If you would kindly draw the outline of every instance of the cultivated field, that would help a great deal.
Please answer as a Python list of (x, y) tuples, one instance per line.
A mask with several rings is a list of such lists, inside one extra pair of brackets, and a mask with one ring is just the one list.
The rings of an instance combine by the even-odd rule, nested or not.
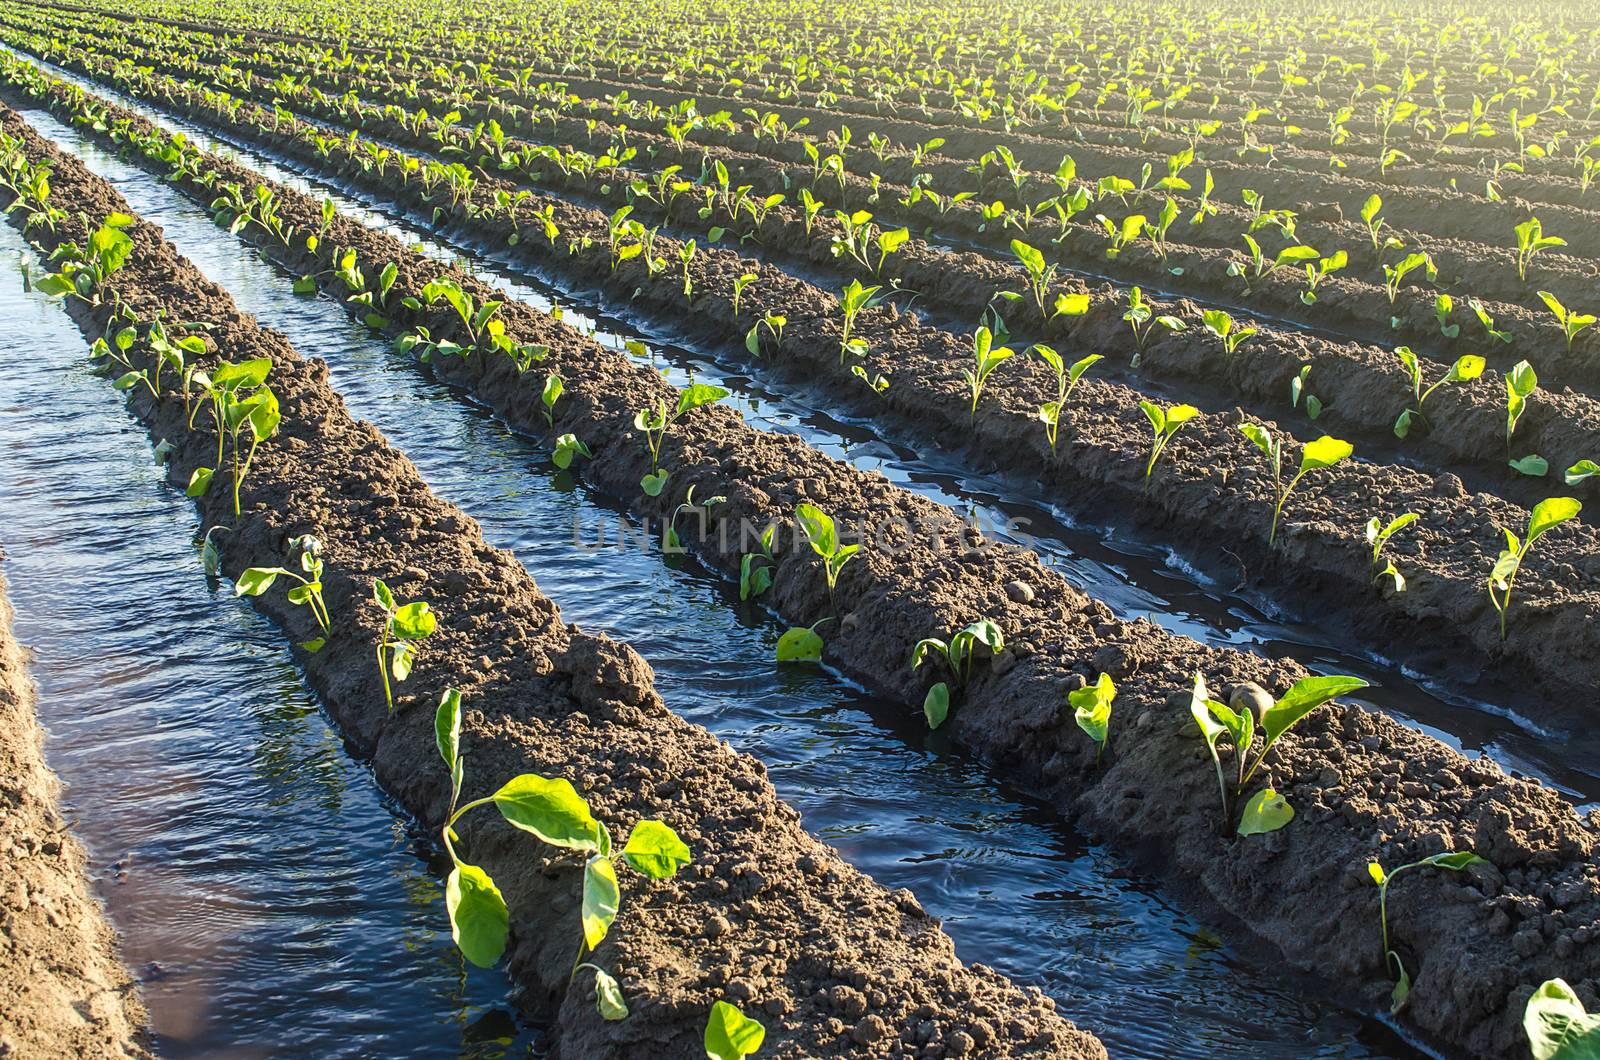
[[(0, 10), (0, 196), (21, 281), (0, 314), (23, 318), (54, 300), (84, 337), (76, 349), (21, 334), (1, 375), (2, 547), (72, 570), (53, 519), (32, 421), (58, 416), (67, 436), (146, 434), (161, 474), (103, 498), (128, 541), (188, 519), (196, 548), (178, 589), (107, 588), (130, 606), (224, 628), (251, 605), (270, 621), (270, 655), (385, 805), (348, 829), (403, 834), (399, 848), (338, 858), (415, 879), (396, 906), (301, 912), (307, 936), (372, 921), (360, 945), (291, 959), (276, 942), (203, 927), (174, 981), (143, 971), (149, 1031), (129, 990), (72, 1033), (50, 1012), (123, 976), (93, 918), (67, 950), (91, 975), (37, 982), (2, 1028), (22, 1056), (106, 1052), (609, 1057), (1600, 1057), (1600, 736), (1600, 504), (1600, 17), (1576, 5), (1022, 5), (485, 3), (420, 13), (388, 1), (14, 2)], [(223, 845), (246, 877), (302, 858), (279, 825), (179, 839), (152, 803), (134, 840), (95, 814), (97, 769), (57, 759), (95, 872), (121, 879)], [(183, 650), (76, 632), (75, 613), (14, 569), (20, 634), (93, 658)], [(207, 978), (232, 950), (276, 956), (259, 989), (306, 1016), (296, 1032), (240, 1024), (255, 996)], [(338, 986), (390, 975), (427, 996), (345, 1021)], [(125, 952), (164, 957), (161, 919), (108, 901)], [(293, 809), (317, 760), (284, 749), (264, 780)], [(94, 735), (91, 709), (50, 714), (57, 662), (38, 660), (40, 719)], [(17, 955), (41, 937), (29, 883), (6, 928)], [(70, 839), (51, 885), (81, 904), (81, 872)], [(187, 700), (126, 697), (162, 733)], [(218, 754), (273, 742), (243, 723), (218, 736)], [(31, 753), (6, 761), (7, 783), (43, 791)], [(194, 698), (238, 671), (219, 657), (187, 683)], [(48, 812), (19, 850), (62, 845)], [(70, 412), (119, 392), (127, 411)], [(182, 1027), (170, 1013), (199, 1004), (214, 1015)]]

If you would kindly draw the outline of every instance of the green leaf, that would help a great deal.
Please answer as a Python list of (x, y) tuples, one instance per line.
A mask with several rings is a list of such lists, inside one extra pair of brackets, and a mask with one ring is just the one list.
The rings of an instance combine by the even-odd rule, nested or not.
[(570, 782), (563, 778), (548, 779), (534, 774), (522, 774), (508, 781), (492, 797), (504, 818), (515, 827), (531, 833), (550, 845), (582, 851), (597, 851), (600, 844), (600, 829), (587, 804)]
[(1254, 794), (1246, 803), (1237, 831), (1238, 835), (1245, 836), (1268, 833), (1283, 828), (1294, 818), (1294, 811), (1285, 798), (1270, 787)]
[(1510, 460), (1509, 466), (1521, 474), (1531, 477), (1543, 477), (1547, 476), (1549, 469), (1548, 461), (1537, 454), (1531, 454), (1523, 458)]
[(802, 503), (796, 506), (796, 515), (813, 550), (823, 557), (829, 557), (838, 551), (838, 539), (834, 520), (819, 508), (809, 503)]
[(507, 945), (509, 916), (504, 899), (492, 880), (481, 868), (468, 864), (456, 864), (446, 882), (446, 907), (450, 919), (453, 939), (469, 961), (480, 967), (492, 967), (498, 962)]
[(736, 1007), (720, 999), (713, 1006), (705, 1029), (704, 1044), (709, 1060), (739, 1060), (756, 1052), (764, 1042), (765, 1030), (759, 1022), (746, 1016)]
[(1534, 1060), (1600, 1060), (1600, 1015), (1588, 1014), (1572, 988), (1560, 978), (1544, 982), (1529, 999), (1524, 1011), (1523, 1024)]
[(720, 401), (729, 395), (730, 391), (722, 387), (700, 383), (694, 383), (680, 391), (676, 409), (677, 415), (682, 415), (689, 411)]
[(437, 618), (426, 601), (416, 601), (402, 606), (394, 611), (392, 620), (395, 633), (402, 638), (409, 640), (423, 639), (431, 635), (437, 628)]
[(209, 490), (214, 474), (214, 469), (203, 467), (194, 469), (186, 488), (186, 496), (191, 497), (197, 497), (204, 496)]
[(640, 481), (641, 488), (645, 494), (651, 497), (659, 496), (663, 490), (668, 478), (668, 471), (661, 470), (645, 476)]
[(1058, 296), (1054, 304), (1053, 316), (1079, 317), (1086, 314), (1090, 306), (1090, 296), (1086, 293), (1065, 293)]
[(320, 637), (316, 637), (305, 641), (299, 642), (299, 646), (308, 652), (314, 654), (320, 652), (326, 644), (326, 638)]
[(1353, 446), (1345, 441), (1325, 435), (1304, 445), (1301, 457), (1301, 472), (1330, 467), (1351, 456), (1353, 452)]
[(812, 629), (805, 627), (793, 627), (780, 636), (776, 648), (776, 662), (807, 662), (820, 660), (824, 645), (823, 638)]
[(1563, 497), (1553, 497), (1539, 502), (1531, 512), (1526, 544), (1530, 545), (1539, 537), (1552, 528), (1577, 516), (1582, 508), (1582, 503), (1573, 498)]
[(950, 690), (946, 682), (938, 682), (929, 689), (924, 699), (923, 710), (929, 729), (936, 730), (947, 720), (950, 706)]
[(436, 712), (435, 726), (436, 744), (447, 767), (452, 773), (455, 769), (458, 756), (461, 724), (461, 694), (456, 688), (447, 688), (444, 692)]
[(241, 573), (235, 585), (235, 597), (250, 596), (259, 596), (273, 585), (278, 575), (283, 572), (281, 568), (249, 568)]
[(1385, 955), (1395, 972), (1395, 984), (1391, 992), (1391, 1015), (1397, 1014), (1407, 1003), (1411, 989), (1411, 979), (1409, 974), (1398, 954), (1391, 950)]
[(688, 847), (669, 826), (658, 820), (646, 819), (635, 825), (622, 852), (624, 857), (634, 869), (654, 879), (670, 878), (683, 866), (691, 863), (691, 853)]
[(1459, 851), (1437, 854), (1424, 858), (1419, 864), (1439, 867), (1455, 871), (1459, 871), (1474, 865), (1489, 865), (1488, 861), (1470, 850)]
[(1268, 744), (1272, 743), (1315, 708), (1342, 695), (1369, 686), (1365, 680), (1348, 676), (1319, 676), (1305, 678), (1299, 681), (1263, 714), (1262, 725)]
[(596, 854), (586, 861), (581, 910), (581, 920), (586, 945), (591, 951), (604, 939), (620, 908), (621, 896), (613, 862), (609, 858)]
[(1077, 725), (1103, 749), (1108, 739), (1109, 720), (1116, 691), (1114, 682), (1109, 674), (1101, 673), (1095, 683), (1069, 693), (1069, 703), (1074, 709), (1074, 715)]
[(1582, 459), (1570, 466), (1564, 474), (1564, 480), (1567, 485), (1575, 485), (1600, 473), (1600, 465), (1590, 459)]
[(387, 611), (393, 611), (395, 607), (395, 600), (391, 591), (381, 579), (375, 579), (373, 589), (374, 600)]
[(595, 993), (597, 1009), (602, 1018), (608, 1021), (619, 1021), (628, 1018), (629, 1011), (620, 987), (616, 979), (600, 968), (592, 966), (596, 974)]

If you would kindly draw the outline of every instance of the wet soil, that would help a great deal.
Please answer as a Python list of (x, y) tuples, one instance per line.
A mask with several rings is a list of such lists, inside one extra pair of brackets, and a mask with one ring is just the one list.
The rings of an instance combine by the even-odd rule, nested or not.
[[(552, 1019), (561, 1056), (700, 1055), (699, 1036), (712, 1000), (732, 999), (768, 1025), (766, 1056), (896, 1055), (908, 1044), (936, 1055), (1104, 1056), (1098, 1041), (1061, 1020), (1038, 990), (1021, 990), (990, 969), (960, 964), (949, 939), (908, 893), (881, 889), (804, 831), (795, 812), (776, 798), (760, 764), (665, 710), (645, 662), (627, 647), (566, 625), (514, 557), (485, 545), (476, 523), (431, 495), (413, 467), (369, 426), (352, 421), (326, 383), (326, 369), (237, 311), (230, 300), (142, 223), (130, 229), (136, 249), (113, 286), (143, 320), (164, 308), (172, 318), (212, 321), (209, 343), (233, 360), (266, 355), (285, 420), (278, 436), (264, 446), (245, 488), (246, 514), (224, 539), (224, 572), (282, 562), (288, 537), (314, 531), (327, 542), (326, 592), (334, 633), (321, 653), (298, 652), (307, 674), (357, 752), (371, 757), (377, 779), (425, 824), (439, 826), (449, 785), (434, 745), (433, 706), (446, 685), (463, 689), (467, 707), (462, 746), (470, 762), (463, 799), (486, 795), (519, 771), (569, 777), (618, 836), (639, 818), (658, 817), (672, 825), (695, 852), (694, 866), (659, 884), (624, 872), (622, 912), (596, 957), (621, 980), (635, 1016), (618, 1024), (599, 1019), (588, 982), (568, 983), (577, 927), (578, 866), (490, 816), (470, 815), (458, 827), (466, 850), (496, 878), (512, 910), (514, 937), (509, 959), (535, 1007)], [(383, 578), (402, 599), (429, 599), (441, 620), (389, 716), (371, 657), (378, 611), (369, 596), (373, 578)], [(203, 426), (188, 432), (181, 397), (169, 390), (160, 402), (138, 395), (129, 404), (156, 437), (171, 442), (170, 477), (181, 485), (194, 467), (215, 462), (215, 436)], [(115, 192), (7, 114), (6, 130), (27, 137), (30, 153), (56, 159), (52, 199), (95, 218), (127, 206)], [(256, 602), (299, 641), (313, 634), (307, 614), (271, 592)], [(224, 489), (198, 502), (209, 520), (232, 523)], [(75, 304), (74, 315), (88, 335), (99, 335), (106, 313)], [(60, 240), (86, 236), (76, 215), (61, 225)]]
[[(1450, 879), (1417, 878), (1410, 898), (1391, 895), (1391, 925), (1421, 971), (1409, 1013), (1422, 1030), (1467, 1051), (1491, 1056), (1514, 1047), (1521, 1002), (1549, 968), (1581, 981), (1596, 968), (1589, 924), (1599, 915), (1590, 826), (1557, 796), (1356, 706), (1325, 707), (1277, 745), (1270, 761), (1272, 780), (1302, 808), (1296, 824), (1265, 839), (1226, 839), (1202, 822), (1219, 818), (1213, 775), (1197, 737), (1185, 734), (1186, 689), (1197, 669), (1220, 689), (1251, 679), (1276, 692), (1304, 671), (1173, 637), (1145, 622), (1123, 623), (1021, 553), (961, 532), (958, 548), (934, 549), (897, 532), (864, 550), (839, 581), (846, 637), (829, 641), (830, 658), (919, 702), (928, 680), (902, 664), (914, 640), (986, 616), (1001, 623), (1011, 647), (977, 676), (949, 724), (1000, 771), (1050, 795), (1064, 811), (1082, 814), (1119, 847), (1146, 854), (1185, 899), (1217, 909), (1240, 933), (1303, 967), (1339, 970), (1330, 990), (1349, 990), (1373, 1005), (1388, 991), (1375, 941), (1358, 928), (1375, 917), (1375, 892), (1360, 885), (1370, 855), (1392, 865), (1420, 852), (1473, 845), (1498, 866)], [(730, 519), (785, 521), (796, 499), (814, 499), (853, 527), (895, 512), (914, 526), (933, 507), (879, 480), (817, 457), (796, 440), (758, 435), (725, 409), (703, 409), (684, 419), (664, 450), (672, 486), (654, 506), (635, 489), (648, 460), (630, 429), (632, 414), (662, 392), (654, 375), (522, 306), (506, 305), (507, 334), (550, 345), (550, 360), (529, 378), (504, 358), (442, 358), (433, 368), (468, 387), (519, 428), (541, 431), (536, 383), (550, 368), (561, 372), (571, 404), (558, 408), (552, 431), (574, 431), (595, 449), (583, 473), (643, 513), (663, 514), (693, 484), (699, 497), (723, 495)], [(1118, 679), (1119, 736), (1101, 766), (1064, 707), (1066, 693), (1102, 671)], [(773, 601), (783, 613), (825, 614), (827, 595), (812, 556), (785, 539), (777, 557)], [(439, 270), (358, 225), (336, 218), (342, 229), (328, 241), (358, 248), (364, 261), (397, 261), (396, 291), (417, 289)], [(701, 541), (700, 554), (724, 570), (736, 569), (739, 554)], [(316, 205), (279, 188), (285, 209), (313, 211)], [(444, 335), (448, 324), (437, 312), (426, 317)], [(478, 297), (489, 293), (460, 278)]]
[(0, 852), (7, 868), (0, 880), (0, 1056), (24, 1058), (67, 1057), (148, 1057), (144, 1012), (136, 981), (117, 957), (115, 936), (85, 874), (86, 857), (58, 808), (59, 781), (45, 764), (25, 649), (16, 642), (4, 576), (0, 574)]

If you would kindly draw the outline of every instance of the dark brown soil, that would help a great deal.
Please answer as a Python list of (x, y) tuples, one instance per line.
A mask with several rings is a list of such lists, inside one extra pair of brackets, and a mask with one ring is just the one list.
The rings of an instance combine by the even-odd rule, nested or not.
[(61, 817), (57, 803), (60, 783), (45, 764), (25, 650), (15, 640), (5, 578), (0, 574), (0, 853), (6, 868), (0, 879), (0, 1058), (148, 1057), (144, 1011), (134, 979), (117, 958), (114, 934), (85, 876), (85, 854)]
[[(784, 345), (762, 363), (767, 370), (825, 388), (827, 401), (871, 414), (888, 430), (955, 453), (972, 465), (1039, 477), (1054, 498), (1079, 514), (1137, 527), (1185, 528), (1186, 540), (1237, 555), (1242, 579), (1268, 590), (1291, 611), (1314, 612), (1383, 654), (1433, 670), (1465, 688), (1485, 666), (1541, 692), (1548, 706), (1522, 708), (1553, 720), (1600, 680), (1600, 534), (1586, 524), (1572, 523), (1544, 537), (1519, 574), (1516, 614), (1503, 641), (1483, 586), (1507, 528), (1526, 526), (1526, 509), (1490, 494), (1471, 492), (1451, 473), (1429, 474), (1398, 465), (1351, 462), (1307, 477), (1287, 505), (1278, 543), (1268, 547), (1273, 482), (1263, 459), (1235, 428), (1249, 416), (1240, 410), (1201, 417), (1183, 429), (1146, 489), (1143, 477), (1150, 430), (1137, 406), (1143, 392), (1117, 383), (1086, 379), (1062, 419), (1059, 457), (1052, 458), (1034, 411), (1054, 382), (1034, 358), (1016, 357), (997, 373), (974, 422), (962, 372), (971, 355), (958, 339), (891, 308), (867, 312), (858, 331), (872, 346), (866, 365), (894, 381), (880, 399), (839, 363), (839, 316), (828, 295), (769, 265), (707, 250), (694, 258), (693, 320), (726, 343), (767, 310), (788, 315)], [(549, 246), (538, 223), (521, 227), (515, 252), (536, 265), (575, 273), (646, 308), (681, 315), (685, 304), (677, 272), (651, 277), (636, 260), (610, 270), (602, 214), (552, 199), (563, 240), (580, 240), (578, 253)], [(471, 239), (505, 241), (506, 221), (469, 218), (392, 175), (369, 172), (336, 145), (327, 160), (295, 136), (225, 119), (171, 82), (157, 101), (238, 136), (257, 141), (422, 211), (444, 210)], [(1369, 515), (1386, 520), (1407, 510), (1425, 517), (1390, 544), (1389, 553), (1409, 581), (1405, 593), (1390, 593), (1375, 583), (1362, 527)], [(1192, 331), (1153, 343), (1149, 357), (1193, 374), (1215, 373), (1221, 345)], [(1117, 313), (1104, 308), (1079, 324), (1074, 337), (1090, 350), (1127, 330)], [(1294, 360), (1258, 364), (1247, 343), (1227, 369), (1287, 387)], [(618, 396), (625, 412), (606, 428), (630, 437), (632, 411), (653, 404), (663, 390), (656, 384)], [(1446, 388), (1434, 396), (1441, 419), (1471, 399), (1466, 389)], [(758, 274), (736, 319), (729, 295), (734, 280), (746, 271)], [(1363, 383), (1357, 398), (1385, 407), (1375, 378)], [(216, 168), (249, 185), (256, 177), (224, 160)], [(442, 310), (426, 323), (436, 336), (451, 325)], [(1481, 416), (1475, 438), (1486, 448), (1492, 434)], [(675, 243), (663, 235), (657, 252), (673, 261)], [(472, 192), (475, 209), (492, 202), (491, 190)], [(316, 228), (316, 213), (308, 206), (301, 227)], [(616, 486), (629, 491), (645, 468)]]
[[(979, 674), (949, 723), (957, 737), (984, 754), (1007, 779), (1035, 788), (1164, 875), (1179, 896), (1234, 926), (1231, 938), (1330, 977), (1329, 992), (1377, 1007), (1389, 990), (1376, 943), (1376, 894), (1364, 874), (1371, 856), (1391, 866), (1434, 851), (1473, 847), (1497, 865), (1455, 877), (1421, 873), (1391, 895), (1391, 925), (1417, 980), (1409, 1015), (1421, 1031), (1466, 1053), (1498, 1057), (1519, 1048), (1521, 1003), (1541, 979), (1560, 973), (1591, 995), (1600, 966), (1600, 892), (1591, 826), (1556, 794), (1352, 705), (1321, 709), (1276, 746), (1267, 773), (1301, 811), (1294, 825), (1264, 838), (1223, 837), (1210, 762), (1187, 722), (1187, 689), (1198, 670), (1219, 690), (1250, 679), (1277, 693), (1303, 673), (1297, 666), (1198, 645), (1145, 622), (1121, 622), (1041, 566), (1032, 554), (990, 544), (977, 535), (949, 533), (954, 549), (937, 550), (892, 531), (847, 566), (839, 586), (844, 635), (829, 640), (830, 659), (917, 704), (931, 676), (904, 665), (914, 640), (990, 616), (1005, 628), (1009, 650)], [(595, 448), (582, 473), (642, 514), (660, 514), (694, 485), (698, 496), (725, 495), (729, 518), (786, 521), (796, 499), (820, 502), (847, 526), (883, 525), (891, 513), (917, 526), (950, 514), (874, 476), (822, 458), (797, 440), (754, 433), (729, 409), (695, 412), (673, 430), (663, 460), (672, 473), (669, 489), (654, 503), (636, 491), (647, 460), (630, 428), (633, 412), (664, 392), (659, 377), (518, 303), (502, 309), (509, 335), (551, 346), (550, 361), (521, 377), (506, 358), (442, 358), (433, 366), (524, 430), (542, 432), (536, 384), (552, 369), (567, 383), (553, 430), (574, 431)], [(1065, 694), (1105, 671), (1119, 683), (1111, 751), (1100, 766), (1065, 706)], [(771, 599), (781, 613), (813, 618), (827, 611), (816, 560), (784, 534)], [(397, 261), (396, 293), (414, 290), (440, 270), (379, 234), (337, 217), (326, 244), (354, 246), (364, 262)], [(706, 561), (730, 571), (740, 557), (713, 540), (698, 543)], [(279, 201), (291, 219), (315, 214), (316, 203), (279, 188)], [(442, 312), (427, 321), (445, 334)]]
[[(370, 757), (380, 783), (430, 827), (440, 826), (449, 785), (434, 744), (433, 709), (444, 686), (462, 688), (467, 708), (461, 746), (469, 764), (463, 800), (485, 795), (521, 771), (569, 778), (618, 837), (645, 816), (666, 820), (693, 850), (695, 864), (673, 880), (655, 883), (624, 871), (622, 911), (596, 958), (620, 978), (634, 1016), (616, 1024), (599, 1019), (586, 975), (568, 985), (577, 929), (579, 867), (489, 814), (470, 814), (458, 827), (469, 857), (492, 873), (512, 909), (511, 967), (535, 1008), (554, 1023), (553, 1038), (562, 1057), (701, 1057), (700, 1037), (711, 1002), (729, 998), (768, 1026), (763, 1056), (783, 1057), (925, 1055), (1104, 1057), (1099, 1041), (1058, 1017), (1049, 998), (956, 957), (952, 943), (907, 891), (886, 892), (804, 831), (795, 812), (777, 799), (760, 763), (673, 715), (655, 692), (649, 665), (626, 646), (567, 625), (514, 556), (486, 545), (476, 523), (431, 494), (415, 468), (371, 426), (353, 420), (326, 381), (326, 369), (255, 323), (143, 222), (129, 229), (137, 247), (113, 286), (140, 317), (214, 321), (211, 343), (233, 360), (267, 356), (285, 420), (277, 437), (264, 446), (244, 490), (246, 514), (225, 540), (224, 573), (282, 562), (289, 537), (315, 531), (327, 545), (326, 597), (335, 626), (320, 654), (298, 653), (308, 677), (357, 752)], [(377, 609), (370, 599), (373, 579), (384, 579), (401, 599), (429, 599), (441, 621), (390, 716), (372, 660)], [(54, 158), (52, 201), (73, 211), (56, 238), (84, 240), (82, 220), (129, 208), (110, 186), (52, 148), (9, 111), (1, 123), (36, 156)], [(160, 402), (136, 395), (129, 406), (156, 437), (176, 445), (168, 464), (174, 485), (216, 458), (214, 433), (185, 430), (182, 398), (169, 391)], [(307, 614), (274, 591), (256, 600), (298, 642), (315, 632)], [(198, 502), (207, 522), (233, 523), (224, 489)], [(73, 314), (87, 335), (100, 335), (107, 313), (75, 302)]]

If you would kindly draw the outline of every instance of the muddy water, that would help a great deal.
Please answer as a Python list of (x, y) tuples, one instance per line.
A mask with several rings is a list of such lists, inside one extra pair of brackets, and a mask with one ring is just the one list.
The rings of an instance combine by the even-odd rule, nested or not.
[[(416, 372), (325, 301), (294, 297), (286, 281), (174, 191), (35, 112), (28, 118), (114, 181), (139, 213), (162, 226), (181, 251), (265, 323), (284, 331), (302, 351), (324, 357), (353, 412), (374, 422), (416, 462), (435, 489), (482, 521), (490, 541), (515, 550), (570, 619), (631, 641), (655, 666), (661, 690), (673, 708), (765, 760), (781, 792), (803, 812), (807, 825), (887, 886), (910, 886), (931, 911), (943, 917), (964, 959), (989, 963), (1052, 994), (1070, 1017), (1103, 1036), (1118, 1056), (1365, 1057), (1418, 1055), (1383, 1024), (1321, 1004), (1314, 984), (1285, 981), (1276, 970), (1253, 967), (1219, 944), (1214, 932), (1169, 907), (1152, 886), (1061, 825), (1053, 813), (997, 785), (981, 767), (924, 732), (919, 721), (819, 670), (774, 669), (768, 662), (779, 629), (759, 611), (740, 607), (728, 586), (682, 561), (635, 549), (594, 553), (576, 544), (615, 526), (619, 514), (562, 477), (551, 478), (537, 447)], [(265, 993), (294, 996), (304, 989), (291, 969), (280, 980), (258, 984)], [(431, 944), (450, 941), (423, 909), (413, 929)], [(1207, 999), (1252, 998), (1248, 1021)], [(81, 357), (80, 341), (55, 355), (57, 370)], [(341, 971), (354, 982), (368, 971), (353, 959)], [(328, 1019), (342, 1012), (342, 999), (328, 995)], [(393, 821), (370, 826), (388, 835)]]

